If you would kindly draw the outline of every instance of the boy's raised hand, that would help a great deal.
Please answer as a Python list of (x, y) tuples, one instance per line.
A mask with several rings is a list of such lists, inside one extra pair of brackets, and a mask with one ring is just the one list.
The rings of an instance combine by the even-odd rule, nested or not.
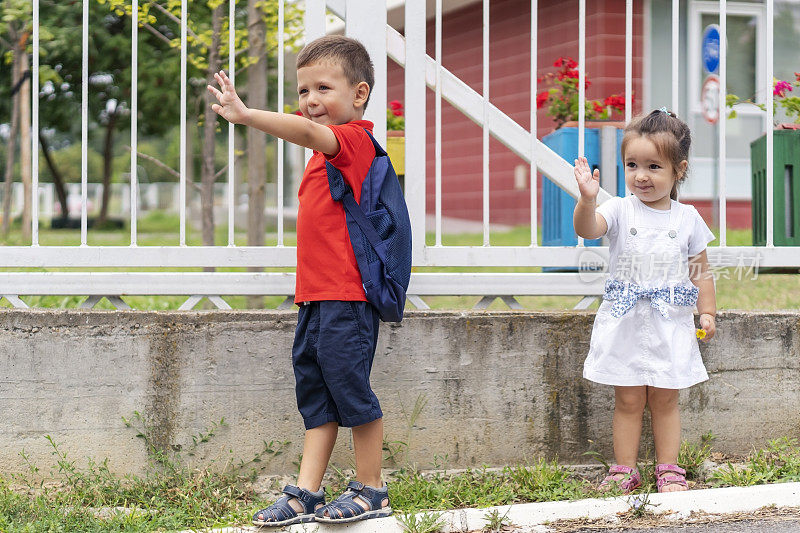
[(248, 109), (239, 98), (231, 81), (223, 71), (218, 72), (214, 76), (221, 89), (221, 91), (210, 85), (207, 86), (208, 91), (217, 98), (219, 104), (212, 104), (212, 110), (228, 121), (235, 124), (239, 124), (243, 122), (247, 115)]
[(599, 169), (595, 169), (593, 174), (585, 157), (580, 157), (574, 161), (574, 173), (581, 195), (590, 199), (596, 198), (599, 191)]

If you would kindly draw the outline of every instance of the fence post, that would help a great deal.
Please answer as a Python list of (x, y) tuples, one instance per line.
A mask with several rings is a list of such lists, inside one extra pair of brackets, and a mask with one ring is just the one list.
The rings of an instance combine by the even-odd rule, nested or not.
[(426, 214), (426, 152), (427, 148), (426, 133), (426, 84), (425, 77), (418, 74), (426, 70), (426, 7), (424, 2), (407, 2), (405, 8), (405, 43), (406, 59), (404, 71), (405, 89), (405, 195), (409, 208), (412, 230), (412, 261), (414, 265), (424, 263)]
[(382, 146), (386, 147), (386, 116), (387, 74), (386, 30), (387, 24), (386, 6), (385, 2), (381, 2), (357, 0), (346, 0), (346, 35), (359, 40), (367, 48), (374, 66), (375, 74), (374, 84), (370, 98), (370, 103), (365, 113), (364, 119), (372, 121), (374, 125), (374, 137)]

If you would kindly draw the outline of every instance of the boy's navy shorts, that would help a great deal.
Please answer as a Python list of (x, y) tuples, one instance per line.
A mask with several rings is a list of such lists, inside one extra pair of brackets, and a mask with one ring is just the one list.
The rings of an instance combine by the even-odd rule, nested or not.
[(292, 359), (296, 382), (296, 399), (307, 430), (331, 422), (337, 422), (340, 426), (353, 427), (371, 422), (382, 417), (382, 412), (377, 398), (370, 387), (369, 379), (378, 337), (379, 314), (369, 302), (328, 300), (305, 303), (300, 306), (292, 354)]

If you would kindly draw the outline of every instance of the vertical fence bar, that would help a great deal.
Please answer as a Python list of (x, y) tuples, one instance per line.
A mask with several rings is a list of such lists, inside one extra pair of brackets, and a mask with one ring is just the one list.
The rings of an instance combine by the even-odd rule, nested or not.
[(537, 118), (538, 68), (538, 0), (531, 0), (531, 22), (530, 65), (530, 162), (531, 242), (531, 246), (538, 246), (538, 212), (537, 208), (538, 194), (538, 186), (536, 158), (536, 147), (538, 123)]
[(358, 39), (364, 44), (370, 55), (374, 66), (375, 83), (372, 89), (370, 99), (372, 103), (364, 112), (364, 119), (374, 122), (373, 134), (375, 138), (382, 146), (386, 146), (387, 64), (387, 18), (386, 1), (382, 2), (358, 0), (346, 0), (346, 35)]
[[(585, 90), (586, 68), (585, 64), (586, 58), (585, 50), (586, 44), (586, 0), (579, 0), (579, 95), (578, 106), (578, 156), (582, 158), (585, 154), (585, 103), (586, 99)], [(584, 239), (578, 235), (577, 244), (580, 247), (584, 246)]]
[(483, 108), (482, 149), (483, 157), (482, 161), (483, 181), (483, 189), (482, 193), (483, 203), (483, 246), (490, 246), (490, 224), (489, 169), (489, 129), (488, 125), (489, 115), (490, 90), (489, 81), (489, 36), (490, 30), (489, 7), (489, 0), (483, 0), (483, 44), (482, 48), (483, 58), (482, 64)]
[[(305, 43), (308, 43), (315, 39), (325, 35), (325, 25), (326, 5), (325, 0), (305, 0), (304, 25), (304, 35)], [(312, 149), (304, 148), (304, 160), (307, 164), (312, 155)]]
[(326, 5), (325, 0), (305, 0), (304, 27), (305, 42), (307, 43), (325, 35), (325, 21)]
[[(236, 202), (235, 191), (235, 127), (233, 123), (229, 121), (228, 126), (228, 170), (227, 174), (228, 206), (228, 246), (235, 246), (235, 215), (234, 210)], [(229, 52), (228, 71), (231, 82), (235, 84), (235, 0), (229, 0)]]
[(719, 72), (720, 84), (718, 129), (719, 133), (719, 161), (718, 166), (719, 170), (718, 183), (719, 205), (719, 246), (726, 247), (726, 123), (727, 111), (726, 107), (727, 51), (727, 0), (721, 0), (719, 8), (720, 46), (720, 55)]
[(632, 116), (632, 51), (633, 31), (632, 27), (633, 11), (633, 0), (626, 0), (625, 38), (625, 123), (628, 124)]
[(138, 190), (137, 159), (138, 144), (137, 139), (138, 120), (137, 116), (138, 108), (138, 0), (132, 0), (131, 45), (131, 51), (132, 55), (131, 64), (131, 122), (130, 129), (131, 141), (130, 196), (130, 246), (137, 246)]
[(40, 45), (39, 26), (39, 0), (33, 0), (32, 11), (32, 43), (31, 90), (32, 102), (31, 109), (32, 113), (31, 130), (31, 159), (32, 181), (32, 215), (31, 219), (32, 231), (32, 246), (38, 246), (38, 190), (39, 134), (39, 49)]
[(426, 70), (426, 6), (424, 2), (408, 2), (405, 7), (405, 29), (406, 63), (404, 72), (405, 94), (405, 196), (409, 205), (412, 230), (412, 244), (413, 264), (418, 265), (424, 262), (426, 218), (426, 82), (424, 77), (417, 74)]
[(81, 76), (82, 84), (81, 117), (81, 143), (82, 148), (81, 155), (81, 246), (87, 246), (87, 199), (88, 179), (88, 87), (89, 83), (88, 68), (88, 18), (89, 0), (83, 0), (82, 5), (83, 9), (82, 20), (82, 72)]
[(181, 43), (180, 54), (180, 141), (179, 195), (180, 234), (179, 241), (181, 246), (186, 246), (186, 209), (187, 193), (186, 189), (187, 183), (186, 138), (187, 134), (186, 130), (187, 68), (187, 33), (188, 13), (187, 4), (188, 0), (181, 0), (181, 9), (180, 38)]
[(679, 63), (679, 8), (680, 0), (672, 0), (672, 18), (671, 29), (672, 33), (671, 52), (672, 66), (671, 79), (672, 83), (671, 98), (671, 107), (673, 112), (679, 113)]
[[(276, 197), (277, 207), (277, 246), (284, 246), (284, 203), (283, 199), (284, 191), (284, 141), (280, 136), (277, 140), (277, 177), (276, 181), (277, 189)], [(284, 72), (285, 68), (284, 61), (284, 28), (285, 24), (284, 15), (284, 0), (278, 0), (278, 104), (278, 113), (284, 113)]]
[(442, 246), (442, 153), (441, 149), (442, 139), (442, 119), (441, 115), (442, 111), (442, 78), (441, 74), (442, 62), (442, 0), (436, 0), (435, 27), (436, 80), (435, 101), (435, 246)]
[(766, 247), (774, 247), (774, 181), (773, 124), (774, 102), (773, 86), (774, 68), (773, 62), (774, 58), (774, 0), (767, 0), (766, 5), (766, 92), (766, 109), (764, 125), (766, 136)]
[(580, 0), (579, 5), (579, 88), (578, 115), (579, 128), (578, 135), (578, 153), (580, 157), (584, 156), (585, 150), (585, 102), (586, 98), (585, 91), (586, 67), (585, 64), (586, 56), (585, 52), (586, 38), (586, 0)]

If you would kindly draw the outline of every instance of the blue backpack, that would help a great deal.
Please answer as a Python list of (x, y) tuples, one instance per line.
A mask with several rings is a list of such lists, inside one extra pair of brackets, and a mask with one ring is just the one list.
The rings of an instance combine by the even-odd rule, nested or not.
[(378, 309), (381, 320), (389, 322), (398, 322), (402, 320), (411, 270), (411, 226), (405, 199), (394, 169), (386, 152), (369, 132), (365, 130), (374, 145), (376, 154), (362, 185), (360, 204), (356, 202), (352, 190), (345, 182), (339, 169), (326, 160), (326, 167), (330, 191), (333, 200), (342, 202), (346, 214), (346, 222), (350, 239), (358, 265), (367, 300)]

